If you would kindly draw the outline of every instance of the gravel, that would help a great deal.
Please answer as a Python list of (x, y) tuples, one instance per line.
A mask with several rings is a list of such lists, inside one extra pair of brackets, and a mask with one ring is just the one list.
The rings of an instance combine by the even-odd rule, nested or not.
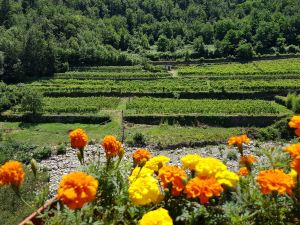
[[(171, 159), (170, 164), (176, 165), (180, 165), (180, 158), (187, 154), (199, 154), (203, 157), (214, 157), (219, 159), (223, 161), (227, 166), (229, 170), (234, 171), (238, 171), (239, 166), (238, 163), (239, 156), (238, 151), (236, 148), (223, 145), (218, 145), (216, 146), (208, 146), (200, 148), (182, 148), (178, 149), (166, 150), (159, 151), (148, 148), (151, 152), (153, 156), (160, 155), (165, 155)], [(77, 157), (78, 150), (68, 148), (65, 155), (53, 155), (49, 158), (40, 162), (40, 166), (47, 169), (49, 173), (50, 179), (50, 196), (54, 196), (55, 194), (62, 176), (71, 172), (80, 170), (81, 166)], [(266, 156), (258, 154), (256, 154), (260, 152), (258, 150), (263, 148), (270, 149), (274, 147), (277, 149), (281, 149), (288, 144), (274, 143), (270, 142), (259, 144), (254, 144), (254, 142), (250, 142), (249, 144), (244, 146), (244, 155), (251, 154), (255, 155), (260, 163), (267, 161)], [(85, 161), (90, 162), (96, 161), (100, 156), (100, 161), (105, 161), (104, 151), (101, 146), (93, 145), (89, 145), (84, 149), (85, 157)], [(132, 148), (125, 146), (125, 151), (124, 160), (131, 160), (131, 154), (138, 148)]]

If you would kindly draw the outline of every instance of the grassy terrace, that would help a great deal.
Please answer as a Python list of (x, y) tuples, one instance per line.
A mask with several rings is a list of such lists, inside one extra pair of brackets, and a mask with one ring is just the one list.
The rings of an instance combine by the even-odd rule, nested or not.
[[(57, 145), (60, 143), (69, 142), (68, 131), (75, 128), (80, 127), (86, 130), (89, 135), (89, 139), (99, 143), (106, 134), (115, 134), (120, 140), (121, 136), (121, 129), (120, 124), (116, 121), (103, 125), (72, 124), (50, 123), (37, 124), (21, 123), (12, 123), (0, 122), (0, 128), (3, 132), (3, 136), (4, 140), (12, 139), (16, 141), (38, 145), (42, 146)], [(229, 136), (239, 133), (244, 132), (246, 128), (233, 127), (235, 128), (209, 127), (200, 128), (194, 127), (188, 127), (164, 125), (164, 124), (155, 126), (143, 125), (131, 125), (126, 126), (125, 133), (126, 142), (131, 141), (136, 133), (141, 133), (145, 136), (147, 144), (155, 144), (159, 143), (163, 146), (174, 145), (181, 143), (209, 141), (225, 142)]]
[(52, 95), (56, 94), (64, 96), (64, 93), (68, 94), (72, 93), (77, 94), (87, 94), (91, 95), (103, 92), (136, 93), (162, 93), (185, 92), (195, 93), (200, 92), (207, 92), (214, 91), (218, 92), (222, 91), (235, 92), (255, 92), (259, 91), (264, 92), (278, 92), (282, 91), (286, 92), (290, 91), (291, 92), (298, 91), (300, 87), (300, 82), (294, 79), (257, 80), (205, 80), (194, 78), (184, 79), (180, 79), (149, 80), (113, 81), (115, 80), (64, 80), (54, 79), (48, 80), (44, 80), (33, 82), (27, 85), (43, 92), (47, 95)]
[(189, 67), (183, 67), (179, 68), (178, 73), (181, 76), (185, 76), (194, 75), (198, 76), (209, 75), (233, 75), (231, 76), (240, 75), (245, 75), (250, 76), (257, 75), (261, 75), (263, 76), (272, 74), (274, 78), (276, 75), (289, 74), (297, 74), (300, 78), (300, 59), (282, 59), (284, 60), (261, 61), (257, 61), (249, 63), (234, 63), (222, 64), (208, 65), (204, 65)]
[(53, 78), (60, 79), (82, 79), (80, 80), (89, 79), (96, 79), (94, 80), (100, 79), (98, 80), (105, 79), (148, 79), (146, 78), (152, 79), (159, 78), (170, 77), (170, 73), (164, 72), (152, 73), (144, 71), (124, 72), (114, 72), (106, 71), (108, 72), (96, 71), (70, 71), (72, 72), (60, 73), (56, 73)]
[(215, 100), (211, 99), (191, 100), (182, 99), (178, 100), (172, 99), (165, 99), (149, 98), (134, 98), (130, 100), (127, 104), (126, 110), (130, 114), (192, 114), (215, 115), (268, 115), (287, 114), (291, 112), (283, 106), (271, 101), (255, 100)]

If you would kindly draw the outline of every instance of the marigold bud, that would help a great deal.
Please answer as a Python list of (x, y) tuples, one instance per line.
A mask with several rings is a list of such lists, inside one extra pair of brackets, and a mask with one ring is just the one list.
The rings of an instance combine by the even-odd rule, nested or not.
[(31, 169), (35, 177), (36, 177), (38, 168), (37, 163), (35, 159), (31, 159), (30, 163)]

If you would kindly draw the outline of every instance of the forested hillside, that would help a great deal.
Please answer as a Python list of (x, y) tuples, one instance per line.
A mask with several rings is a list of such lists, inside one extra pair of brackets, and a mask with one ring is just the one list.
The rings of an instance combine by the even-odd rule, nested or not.
[(191, 58), (215, 58), (233, 56), (245, 59), (251, 58), (256, 54), (295, 53), (299, 52), (300, 38), (300, 0), (294, 0), (0, 0), (0, 76), (6, 80), (15, 80), (26, 75), (31, 76), (42, 76), (65, 71), (71, 66), (116, 65), (129, 65), (140, 63), (145, 59), (156, 60), (168, 58), (176, 59), (182, 57)]

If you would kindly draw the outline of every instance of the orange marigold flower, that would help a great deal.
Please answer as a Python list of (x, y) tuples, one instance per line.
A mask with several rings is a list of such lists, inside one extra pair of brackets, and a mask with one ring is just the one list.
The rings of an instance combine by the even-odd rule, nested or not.
[(206, 204), (212, 196), (220, 196), (223, 191), (223, 189), (220, 183), (213, 177), (197, 177), (192, 179), (190, 179), (185, 188), (185, 192), (187, 193), (187, 197), (190, 198), (194, 198), (198, 197), (201, 203), (202, 204)]
[(136, 165), (140, 165), (144, 163), (150, 159), (151, 157), (151, 155), (149, 151), (145, 149), (139, 149), (135, 151), (132, 156), (134, 161)]
[(300, 155), (300, 143), (296, 143), (298, 144), (294, 144), (286, 147), (284, 150), (290, 154), (292, 158), (295, 158)]
[(120, 155), (122, 152), (122, 145), (115, 137), (111, 135), (106, 135), (103, 140), (102, 145), (105, 151), (106, 155), (107, 158), (111, 158)]
[(288, 193), (290, 196), (292, 193), (292, 187), (293, 189), (295, 183), (294, 182), (292, 178), (292, 177), (287, 174), (285, 174), (282, 170), (276, 169), (272, 170), (269, 170), (261, 171), (258, 175), (256, 179), (260, 188), (262, 193), (265, 194), (269, 194), (273, 192), (278, 192), (276, 193), (283, 194)]
[(296, 135), (300, 137), (300, 115), (296, 115), (294, 116), (293, 116), (289, 123), (289, 125), (291, 128), (295, 128), (296, 129), (295, 131)]
[(71, 142), (71, 147), (73, 148), (82, 149), (87, 145), (88, 141), (88, 137), (84, 130), (79, 128), (70, 132), (69, 135)]
[(239, 172), (239, 176), (247, 176), (249, 173), (249, 169), (248, 171), (247, 167), (243, 167), (241, 168), (240, 168)]
[(69, 208), (73, 209), (77, 209), (82, 208), (84, 204), (93, 201), (95, 198), (98, 186), (98, 181), (94, 178), (93, 177), (82, 172), (73, 172), (64, 176), (63, 176), (59, 186), (58, 193), (58, 199), (68, 206)]
[(255, 162), (257, 162), (257, 160), (253, 155), (249, 155), (247, 156), (242, 156), (240, 159), (240, 164), (243, 165), (250, 165), (254, 163)]
[(233, 145), (240, 146), (244, 143), (249, 143), (250, 141), (250, 140), (245, 133), (244, 135), (238, 136), (233, 136), (229, 138), (228, 143), (229, 145)]
[(180, 168), (176, 166), (163, 166), (159, 171), (159, 177), (161, 180), (162, 184), (165, 189), (169, 187), (170, 183), (171, 185), (171, 194), (174, 196), (179, 196), (184, 189), (184, 185), (185, 181), (187, 178), (185, 171)]
[(11, 160), (11, 161), (6, 162), (5, 164), (0, 167), (0, 184), (3, 185), (10, 185), (18, 187), (24, 182), (25, 174), (22, 164), (20, 162)]
[(296, 157), (291, 163), (291, 168), (293, 168), (299, 175), (300, 173), (300, 156)]

